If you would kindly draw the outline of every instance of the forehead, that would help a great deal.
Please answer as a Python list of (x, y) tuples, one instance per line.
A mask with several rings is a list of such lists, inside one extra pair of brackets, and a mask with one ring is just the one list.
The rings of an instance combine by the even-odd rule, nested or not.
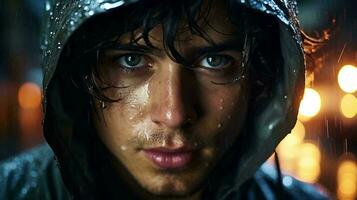
[[(197, 15), (195, 19), (197, 24), (203, 33), (207, 35), (214, 43), (226, 43), (232, 41), (243, 40), (239, 36), (239, 32), (243, 31), (243, 27), (238, 27), (231, 22), (230, 15), (230, 10), (227, 6), (224, 0), (213, 0), (215, 1), (204, 0), (203, 3), (201, 12)], [(190, 28), (187, 20), (182, 19), (178, 25), (177, 33), (175, 35), (175, 46), (179, 49), (184, 49), (187, 47), (201, 46), (205, 46), (209, 45), (207, 40), (201, 36), (197, 34), (193, 34)], [(162, 48), (164, 39), (164, 31), (170, 27), (165, 27), (165, 25), (159, 24), (152, 29), (149, 33), (149, 37), (150, 41), (155, 47)], [(132, 38), (140, 38), (140, 37), (144, 29), (140, 28), (134, 31), (134, 36), (131, 32), (123, 34), (119, 39), (119, 43), (130, 43)], [(137, 43), (145, 45), (144, 39), (139, 39)]]

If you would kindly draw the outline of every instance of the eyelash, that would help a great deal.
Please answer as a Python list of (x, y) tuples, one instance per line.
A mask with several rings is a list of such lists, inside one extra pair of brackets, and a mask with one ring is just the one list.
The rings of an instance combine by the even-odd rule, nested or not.
[[(234, 58), (231, 57), (231, 56), (219, 54), (210, 54), (203, 56), (196, 62), (194, 62), (193, 66), (196, 66), (201, 65), (198, 68), (206, 69), (212, 71), (214, 71), (227, 68), (228, 67), (216, 67), (218, 68), (212, 67), (205, 67), (202, 65), (199, 64), (203, 62), (208, 62), (204, 60), (207, 59), (210, 57), (218, 57), (222, 58), (226, 60), (224, 66), (231, 65), (233, 62), (234, 64)], [(136, 67), (129, 67), (122, 65), (124, 64), (118, 64), (126, 71), (133, 71), (138, 70), (144, 67), (151, 66), (150, 62), (148, 62), (149, 56), (139, 53), (127, 53), (125, 54), (119, 55), (114, 58), (113, 57), (113, 62), (119, 63), (120, 58), (121, 59), (125, 59), (125, 56), (140, 56), (141, 59), (144, 59), (144, 62), (149, 63), (147, 64), (142, 66)]]
[(195, 63), (200, 63), (204, 61), (210, 57), (219, 57), (225, 59), (225, 63), (224, 63), (223, 67), (202, 67), (202, 68), (212, 71), (221, 70), (227, 68), (226, 66), (228, 65), (228, 66), (233, 64), (234, 62), (234, 58), (228, 55), (216, 54), (210, 54), (203, 56), (199, 59), (198, 58), (198, 62)]
[[(118, 63), (122, 69), (123, 68), (125, 71), (129, 71), (128, 72), (142, 69), (144, 67), (151, 66), (150, 62), (148, 62), (149, 57), (143, 54), (139, 53), (125, 53), (127, 54), (122, 54), (114, 57), (113, 60), (113, 62)], [(119, 63), (119, 60), (124, 59), (125, 59), (126, 56), (140, 56), (141, 59), (144, 59), (145, 65), (137, 67), (131, 67), (123, 66), (125, 65)]]

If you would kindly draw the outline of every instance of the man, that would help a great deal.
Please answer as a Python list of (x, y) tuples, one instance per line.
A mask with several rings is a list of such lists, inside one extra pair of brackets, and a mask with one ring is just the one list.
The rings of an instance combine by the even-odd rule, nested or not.
[(273, 151), (275, 147), (295, 124), (298, 107), (304, 87), (304, 59), (294, 1), (183, 0), (173, 1), (147, 0), (135, 1), (98, 0), (84, 1), (52, 1), (46, 4), (48, 20), (44, 43), (44, 108), (45, 112), (44, 131), (45, 137), (54, 154), (45, 145), (2, 164), (0, 197), (22, 199), (248, 199), (327, 199), (311, 186), (295, 181), (289, 186), (280, 184), (280, 176), (265, 167), (258, 169)]

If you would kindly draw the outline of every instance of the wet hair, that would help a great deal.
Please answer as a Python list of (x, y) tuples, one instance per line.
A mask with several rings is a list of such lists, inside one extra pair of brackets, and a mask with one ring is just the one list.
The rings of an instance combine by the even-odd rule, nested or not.
[[(74, 33), (69, 42), (66, 46), (63, 54), (69, 57), (61, 60), (71, 61), (71, 63), (66, 63), (67, 66), (75, 65), (75, 67), (69, 67), (73, 83), (87, 92), (93, 98), (103, 102), (114, 102), (121, 99), (112, 99), (106, 96), (101, 85), (106, 81), (101, 78), (98, 67), (98, 51), (111, 45), (118, 45), (116, 41), (123, 33), (131, 33), (130, 43), (136, 43), (142, 38), (148, 47), (155, 48), (150, 41), (149, 34), (152, 29), (161, 24), (163, 28), (163, 45), (164, 49), (170, 58), (177, 63), (186, 64), (187, 62), (183, 56), (179, 53), (175, 46), (175, 42), (181, 31), (181, 26), (183, 22), (187, 24), (187, 29), (194, 35), (201, 37), (209, 43), (214, 45), (213, 41), (207, 33), (202, 29), (202, 25), (208, 25), (208, 17), (211, 12), (213, 4), (213, 0), (208, 0), (208, 4), (203, 4), (204, 0), (179, 0), (175, 1), (149, 0), (143, 0), (143, 1), (110, 11), (106, 13), (90, 19)], [(242, 38), (242, 44), (247, 34), (250, 40), (263, 40), (268, 37), (277, 37), (278, 33), (273, 20), (269, 17), (262, 19), (261, 14), (245, 8), (231, 0), (225, 0), (229, 19), (238, 29), (237, 34), (241, 35), (237, 38)], [(259, 52), (251, 53), (250, 57), (256, 57), (252, 61), (252, 65), (256, 66), (254, 70), (254, 74), (261, 74), (256, 82), (259, 86), (257, 93), (262, 93), (262, 90), (266, 90), (271, 83), (267, 83), (272, 80), (272, 72), (279, 50), (270, 49), (275, 46), (273, 42), (279, 42), (279, 39), (269, 42), (265, 41), (258, 46)], [(142, 30), (138, 38), (134, 31), (140, 29)], [(116, 88), (113, 85), (108, 88)]]

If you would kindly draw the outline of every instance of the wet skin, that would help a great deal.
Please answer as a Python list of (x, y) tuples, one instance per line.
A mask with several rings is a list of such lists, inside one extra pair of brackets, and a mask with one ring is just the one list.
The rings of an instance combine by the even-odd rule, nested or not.
[[(248, 94), (247, 77), (235, 83), (221, 85), (212, 82), (229, 82), (241, 73), (242, 51), (235, 44), (243, 39), (236, 36), (237, 28), (228, 20), (224, 4), (215, 6), (209, 17), (209, 26), (202, 23), (202, 27), (214, 41), (217, 46), (210, 44), (202, 38), (191, 34), (182, 24), (182, 32), (178, 37), (175, 45), (183, 57), (190, 61), (194, 69), (190, 69), (171, 60), (164, 50), (162, 42), (162, 26), (157, 26), (150, 33), (151, 41), (157, 49), (146, 49), (145, 42), (141, 40), (136, 44), (130, 44), (130, 32), (119, 37), (118, 43), (127, 44), (128, 48), (107, 50), (101, 54), (100, 64), (101, 68), (100, 72), (106, 81), (103, 86), (107, 83), (118, 86), (128, 86), (120, 89), (114, 88), (105, 90), (105, 94), (112, 98), (122, 100), (112, 103), (106, 103), (104, 110), (101, 103), (97, 101), (96, 108), (103, 113), (98, 115), (93, 113), (94, 125), (101, 140), (113, 156), (120, 175), (133, 187), (137, 184), (150, 194), (150, 198), (156, 198), (168, 196), (175, 197), (199, 197), (200, 187), (220, 160), (222, 156), (238, 137), (246, 116)], [(121, 166), (126, 169), (129, 175), (122, 170)], [(140, 28), (135, 32), (140, 36)], [(219, 46), (223, 48), (213, 48)]]

